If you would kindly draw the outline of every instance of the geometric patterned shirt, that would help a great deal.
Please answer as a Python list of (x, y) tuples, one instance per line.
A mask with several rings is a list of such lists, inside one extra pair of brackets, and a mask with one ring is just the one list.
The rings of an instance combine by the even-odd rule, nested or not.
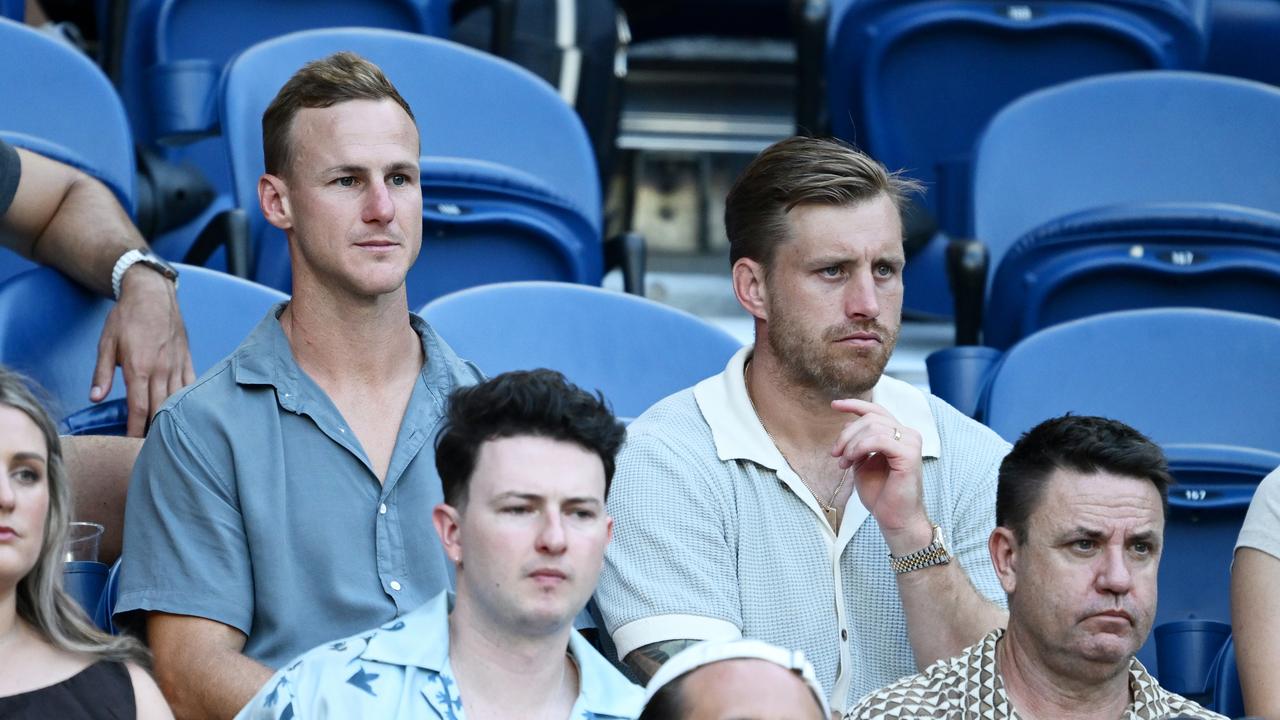
[[(1006, 695), (996, 664), (996, 644), (1005, 631), (999, 628), (986, 635), (981, 641), (954, 657), (938, 661), (920, 673), (903, 679), (865, 697), (845, 715), (845, 720), (859, 720), (877, 718), (946, 718), (984, 720), (1016, 720), (1020, 718)], [(1207, 710), (1194, 702), (1163, 689), (1135, 657), (1129, 667), (1129, 685), (1132, 702), (1123, 716), (1124, 720), (1157, 720), (1173, 717), (1201, 718), (1208, 720), (1225, 720), (1224, 716)]]
[[(237, 716), (237, 720), (341, 720), (365, 718), (384, 720), (465, 720), (466, 712), (449, 659), (448, 614), (453, 602), (449, 592), (442, 592), (420, 608), (372, 630), (313, 649), (277, 672)], [(576, 631), (571, 631), (567, 653), (578, 669), (579, 694), (569, 716), (570, 720), (632, 720), (639, 715), (643, 699), (642, 689), (628, 681)]]

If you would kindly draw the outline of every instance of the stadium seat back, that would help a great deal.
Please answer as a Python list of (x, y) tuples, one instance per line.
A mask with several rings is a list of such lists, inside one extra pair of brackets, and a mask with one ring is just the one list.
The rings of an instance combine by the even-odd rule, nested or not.
[(1115, 310), (1168, 306), (1188, 306), (1225, 309), (1280, 318), (1280, 213), (1216, 203), (1140, 203), (1087, 210), (1050, 222), (1023, 236), (1002, 259), (992, 279), (982, 338), (986, 345), (1003, 349), (1039, 329), (1081, 317)]
[(1193, 308), (1160, 308), (1107, 313), (1060, 324), (1031, 335), (1009, 349), (992, 372), (979, 413), (983, 422), (1011, 441), (1040, 421), (1067, 413), (1100, 415), (1125, 421), (1160, 443), (1220, 444), (1280, 452), (1280, 407), (1269, 390), (1280, 375), (1280, 320), (1228, 311)]
[[(1280, 465), (1280, 453), (1236, 446), (1171, 443), (1164, 446), (1170, 470), (1176, 481), (1170, 488), (1158, 589), (1159, 602), (1153, 627), (1186, 621), (1210, 621), (1231, 625), (1230, 570), (1237, 538), (1257, 485), (1270, 472)], [(1179, 673), (1172, 667), (1156, 662), (1156, 641), (1152, 635), (1137, 655), (1142, 662), (1166, 675), (1190, 675), (1196, 684), (1190, 689), (1196, 694), (1204, 693), (1204, 681), (1199, 672)], [(1211, 638), (1206, 646), (1216, 649)]]
[(490, 375), (512, 370), (545, 367), (562, 371), (571, 381), (588, 390), (601, 390), (620, 418), (635, 418), (656, 401), (721, 371), (740, 344), (729, 334), (687, 313), (638, 297), (575, 284), (544, 282), (521, 282), (477, 287), (436, 299), (421, 310), (423, 317), (450, 342), (455, 351)]
[(289, 288), (291, 281), (285, 239), (257, 212), (257, 179), (263, 171), (261, 115), (280, 87), (303, 64), (346, 48), (378, 64), (414, 110), (421, 134), (424, 205), (424, 247), (406, 282), (412, 307), (459, 287), (518, 279), (549, 279), (598, 284), (603, 271), (601, 199), (592, 149), (583, 126), (571, 108), (544, 81), (513, 64), (446, 41), (391, 31), (345, 29), (299, 32), (257, 45), (237, 58), (228, 69), (222, 94), (222, 120), (231, 152), (237, 203), (249, 210), (256, 263), (255, 278), (276, 288)]
[(975, 159), (973, 208), (975, 236), (989, 246), (992, 267), (996, 267), (1013, 244), (1042, 225), (1081, 212), (1115, 205), (1141, 203), (1222, 203), (1280, 214), (1280, 178), (1270, 161), (1280, 153), (1280, 127), (1273, 120), (1280, 111), (1280, 89), (1245, 80), (1185, 72), (1147, 72), (1089, 78), (1042, 90), (1014, 102), (994, 117), (980, 139)]
[[(97, 345), (106, 318), (115, 303), (83, 289), (52, 269), (40, 268), (10, 279), (0, 287), (0, 363), (26, 374), (40, 384), (50, 395), (53, 416), (61, 418), (89, 405), (89, 387), (97, 356)], [(258, 323), (273, 304), (288, 299), (280, 292), (218, 272), (191, 266), (181, 266), (178, 296), (195, 370), (199, 375), (231, 353)], [(124, 397), (124, 383), (118, 369), (109, 398)]]
[(1204, 48), (1198, 21), (1181, 2), (1069, 2), (1014, 4), (981, 0), (932, 1), (862, 0), (833, 5), (826, 58), (826, 87), (832, 133), (859, 146), (894, 171), (900, 169), (928, 185), (923, 204), (936, 219), (941, 232), (923, 251), (923, 261), (908, 266), (906, 305), (920, 310), (950, 313), (951, 305), (941, 255), (947, 239), (969, 233), (970, 169), (975, 141), (988, 121), (1001, 107), (1029, 92), (1074, 79), (1103, 73), (1160, 68), (1196, 67)]
[[(0, 20), (0, 140), (45, 155), (82, 170), (104, 182), (130, 214), (135, 208), (135, 166), (129, 126), (120, 101), (107, 78), (88, 58), (65, 43), (16, 22)], [(33, 263), (6, 249), (0, 249), (0, 281), (36, 267)]]

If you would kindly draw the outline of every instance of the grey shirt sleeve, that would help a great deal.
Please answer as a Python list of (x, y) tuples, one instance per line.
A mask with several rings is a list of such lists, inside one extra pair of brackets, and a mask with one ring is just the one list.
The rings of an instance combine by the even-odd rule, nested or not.
[[(723, 483), (717, 480), (707, 458), (653, 436), (632, 434), (621, 452), (607, 506), (615, 521), (615, 533), (609, 548), (598, 591), (599, 606), (620, 653), (627, 653), (617, 634), (618, 629), (636, 621), (667, 615), (672, 622), (662, 623), (664, 629), (650, 628), (643, 633), (648, 643), (676, 639), (706, 639), (727, 622), (741, 631), (742, 619), (735, 550), (729, 539), (737, 536), (736, 519), (731, 515), (732, 498), (721, 497), (716, 488)], [(671, 616), (682, 616), (686, 622), (675, 622)]]
[(1280, 559), (1280, 467), (1263, 478), (1256, 490), (1248, 510), (1235, 548), (1248, 547), (1259, 550)]
[(21, 164), (20, 159), (15, 148), (2, 140), (0, 140), (0, 217), (6, 214), (15, 196), (21, 173)]
[(250, 558), (233, 473), (229, 467), (219, 469), (197, 437), (187, 431), (171, 407), (158, 412), (135, 465), (127, 498), (123, 558), (117, 615), (137, 610), (166, 612), (207, 618), (236, 628), (248, 635), (253, 621), (254, 598)]

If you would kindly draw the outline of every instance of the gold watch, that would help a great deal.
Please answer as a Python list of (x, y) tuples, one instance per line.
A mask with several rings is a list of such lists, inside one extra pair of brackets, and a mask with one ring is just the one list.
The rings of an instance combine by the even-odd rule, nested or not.
[(926, 547), (901, 557), (895, 557), (890, 553), (890, 564), (898, 575), (937, 565), (947, 564), (951, 561), (951, 556), (946, 545), (940, 525), (934, 524), (933, 529), (932, 542)]

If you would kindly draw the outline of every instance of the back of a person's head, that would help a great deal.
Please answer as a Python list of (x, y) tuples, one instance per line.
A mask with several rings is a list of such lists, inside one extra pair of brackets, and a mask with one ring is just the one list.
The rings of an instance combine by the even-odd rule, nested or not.
[(535, 436), (573, 443), (600, 457), (604, 468), (606, 497), (613, 476), (617, 454), (625, 437), (625, 428), (614, 416), (602, 394), (591, 394), (571, 383), (560, 372), (545, 369), (504, 373), (481, 383), (460, 388), (451, 394), (445, 421), (436, 444), (436, 463), (443, 487), (445, 502), (455, 507), (465, 505), (470, 479), (478, 459), (481, 445), (487, 441), (518, 436)]
[[(828, 720), (830, 712), (825, 693), (816, 678), (815, 671), (802, 652), (783, 648), (758, 640), (741, 638), (732, 640), (704, 641), (681, 651), (661, 666), (646, 686), (646, 703), (638, 720), (677, 720), (710, 711), (711, 716), (747, 720), (740, 705), (786, 700), (787, 710), (798, 720)], [(737, 663), (738, 670), (715, 676), (715, 669), (730, 667)], [(743, 697), (743, 691), (762, 693), (753, 697)]]

